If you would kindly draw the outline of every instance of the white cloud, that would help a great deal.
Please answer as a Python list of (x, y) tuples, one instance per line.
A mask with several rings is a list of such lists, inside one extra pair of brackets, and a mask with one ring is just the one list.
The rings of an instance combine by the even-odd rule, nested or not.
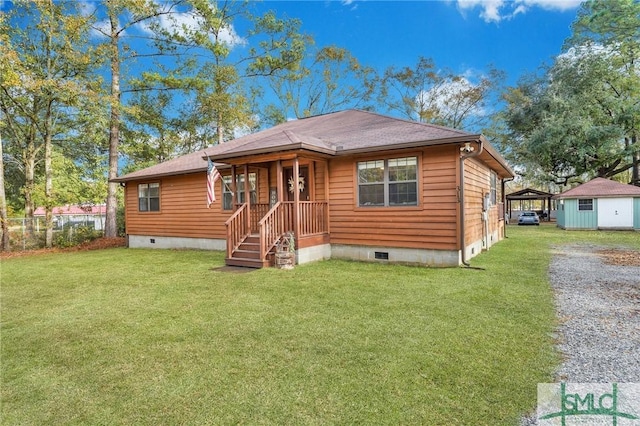
[[(194, 31), (202, 28), (203, 24), (202, 18), (190, 12), (177, 12), (169, 15), (162, 15), (158, 18), (158, 22), (161, 28), (170, 31), (174, 31), (178, 34), (183, 36), (189, 31)], [(220, 29), (219, 34), (219, 40), (230, 47), (245, 45), (247, 41), (237, 34), (233, 26), (227, 25)], [(148, 34), (152, 34), (148, 22), (143, 22), (138, 26), (142, 31)]]
[[(477, 86), (472, 83), (467, 77), (463, 77), (453, 80), (447, 80), (427, 90), (421, 91), (416, 97), (416, 102), (421, 110), (437, 111), (438, 116), (451, 119), (461, 114), (462, 111), (467, 111), (466, 116), (481, 117), (487, 115), (487, 111), (478, 103), (471, 101), (468, 94), (474, 90)], [(466, 74), (470, 76), (476, 73), (470, 69)]]
[(106, 37), (111, 32), (110, 27), (110, 23), (108, 19), (103, 19), (105, 20), (98, 21), (93, 24), (90, 31), (90, 36), (99, 38)]
[(551, 11), (564, 11), (576, 8), (580, 5), (581, 0), (516, 0), (512, 1), (504, 0), (457, 0), (457, 6), (463, 15), (470, 11), (480, 8), (479, 16), (488, 23), (492, 22), (497, 23), (503, 20), (511, 19), (520, 14), (523, 14), (536, 7)]

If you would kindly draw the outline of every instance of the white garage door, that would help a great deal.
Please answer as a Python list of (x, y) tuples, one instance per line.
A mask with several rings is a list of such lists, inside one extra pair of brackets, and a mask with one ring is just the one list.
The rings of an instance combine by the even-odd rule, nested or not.
[(601, 198), (597, 200), (598, 224), (598, 228), (633, 228), (633, 198)]

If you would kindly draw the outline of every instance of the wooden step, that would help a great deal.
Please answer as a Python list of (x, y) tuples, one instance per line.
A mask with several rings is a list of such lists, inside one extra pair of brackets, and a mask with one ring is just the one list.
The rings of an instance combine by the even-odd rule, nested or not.
[(273, 262), (273, 256), (270, 254), (267, 255), (267, 260), (260, 260), (260, 239), (259, 235), (250, 235), (243, 241), (233, 253), (231, 257), (225, 259), (226, 265), (253, 268), (261, 268), (271, 266)]
[(224, 259), (227, 266), (234, 266), (251, 268), (255, 268), (257, 269), (269, 266), (269, 262), (265, 261), (264, 262), (257, 259), (250, 259), (244, 258), (233, 257)]
[(246, 249), (241, 246), (241, 247), (233, 252), (233, 256), (231, 257), (237, 258), (254, 259), (259, 260), (260, 258), (260, 252), (255, 250), (247, 249)]

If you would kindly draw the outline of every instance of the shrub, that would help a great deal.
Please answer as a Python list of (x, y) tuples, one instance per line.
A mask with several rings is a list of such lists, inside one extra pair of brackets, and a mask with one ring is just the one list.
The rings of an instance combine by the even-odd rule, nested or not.
[(62, 248), (70, 247), (94, 240), (102, 236), (102, 231), (97, 231), (92, 227), (82, 225), (78, 226), (70, 225), (69, 224), (64, 226), (63, 230), (54, 238), (54, 246)]

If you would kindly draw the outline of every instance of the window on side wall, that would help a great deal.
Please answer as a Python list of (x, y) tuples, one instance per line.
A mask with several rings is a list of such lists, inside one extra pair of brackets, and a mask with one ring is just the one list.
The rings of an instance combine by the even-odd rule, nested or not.
[(578, 210), (581, 211), (592, 211), (593, 209), (593, 199), (579, 199), (578, 202)]
[(491, 172), (490, 175), (490, 199), (491, 205), (496, 205), (497, 203), (497, 176), (495, 172)]
[(405, 157), (403, 158), (385, 159), (359, 162), (357, 166), (358, 178), (358, 206), (363, 207), (390, 206), (416, 206), (418, 198), (417, 172), (418, 164), (417, 157)]
[[(224, 210), (233, 210), (232, 176), (222, 176), (223, 188), (223, 200), (222, 204)], [(236, 174), (236, 186), (238, 194), (237, 198), (237, 202), (241, 204), (245, 202), (244, 174)], [(257, 203), (257, 195), (256, 191), (257, 185), (257, 177), (256, 173), (249, 173), (249, 185), (250, 189), (251, 203)]]
[(146, 183), (144, 184), (139, 184), (138, 187), (139, 209), (140, 212), (151, 212), (160, 211), (160, 183)]

